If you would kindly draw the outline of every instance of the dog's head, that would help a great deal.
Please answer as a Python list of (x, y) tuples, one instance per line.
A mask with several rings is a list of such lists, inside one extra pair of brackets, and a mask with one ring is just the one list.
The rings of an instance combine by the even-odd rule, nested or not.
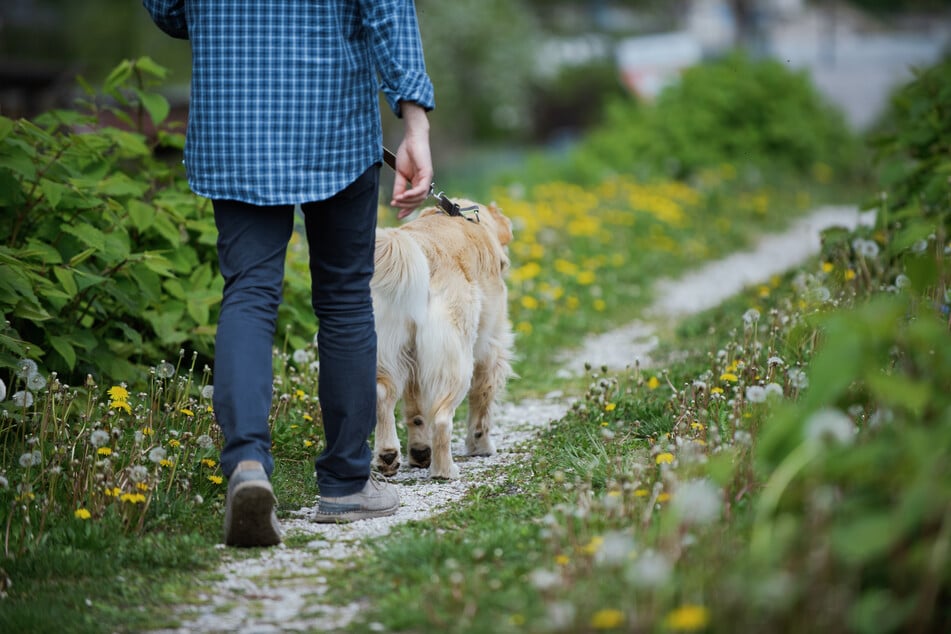
[[(505, 216), (497, 205), (493, 202), (486, 206), (467, 199), (453, 199), (453, 202), (463, 209), (470, 207), (478, 207), (478, 215), (474, 219), (480, 224), (485, 225), (486, 229), (497, 237), (499, 242), (503, 247), (509, 244), (513, 238), (512, 225), (510, 219)], [(438, 209), (434, 208), (431, 213), (439, 213)], [(467, 217), (471, 217), (467, 213)]]

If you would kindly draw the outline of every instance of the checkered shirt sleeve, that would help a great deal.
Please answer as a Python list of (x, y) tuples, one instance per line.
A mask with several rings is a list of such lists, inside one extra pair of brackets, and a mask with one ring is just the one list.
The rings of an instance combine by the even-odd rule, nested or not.
[(260, 205), (293, 204), (326, 199), (345, 187), (381, 158), (382, 135), (379, 108), (379, 90), (398, 116), (400, 100), (415, 102), (428, 109), (434, 108), (433, 88), (426, 71), (413, 0), (142, 0), (157, 26), (170, 35), (190, 39), (193, 60), (185, 161), (189, 182), (196, 194), (215, 199), (233, 199)]

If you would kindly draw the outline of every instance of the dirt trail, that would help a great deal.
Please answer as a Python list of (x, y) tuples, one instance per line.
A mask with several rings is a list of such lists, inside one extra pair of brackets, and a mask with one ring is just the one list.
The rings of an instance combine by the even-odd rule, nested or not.
[[(339, 563), (359, 558), (369, 541), (388, 533), (395, 525), (431, 517), (460, 500), (470, 489), (504, 477), (503, 466), (527, 457), (522, 442), (563, 416), (570, 403), (560, 392), (553, 392), (543, 399), (500, 404), (493, 434), (500, 451), (493, 457), (464, 458), (462, 436), (459, 428), (454, 452), (462, 474), (458, 481), (438, 482), (420, 479), (422, 472), (404, 466), (394, 479), (400, 483), (402, 506), (395, 516), (345, 525), (321, 525), (308, 520), (314, 508), (304, 508), (282, 521), (285, 534), (299, 543), (301, 535), (307, 540), (306, 547), (286, 547), (249, 551), (228, 550), (218, 572), (221, 579), (195, 595), (197, 605), (180, 608), (181, 628), (164, 632), (220, 632), (256, 634), (293, 631), (344, 631), (363, 608), (363, 604), (331, 605), (324, 598), (339, 571)], [(661, 298), (647, 313), (651, 320), (675, 318), (713, 307), (748, 285), (760, 282), (795, 266), (818, 251), (818, 231), (832, 225), (851, 227), (869, 220), (852, 207), (823, 207), (782, 234), (764, 237), (754, 250), (712, 263), (679, 280), (661, 281), (657, 295)], [(621, 369), (639, 359), (642, 366), (650, 365), (650, 355), (657, 343), (652, 322), (644, 320), (586, 340), (581, 348), (566, 354), (561, 376), (581, 373), (585, 362)]]

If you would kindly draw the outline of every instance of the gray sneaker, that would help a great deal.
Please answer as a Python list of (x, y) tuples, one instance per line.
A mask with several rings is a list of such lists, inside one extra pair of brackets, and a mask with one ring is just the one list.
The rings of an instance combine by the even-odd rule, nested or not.
[(281, 542), (281, 530), (275, 511), (277, 501), (267, 475), (261, 464), (254, 461), (242, 461), (229, 478), (224, 527), (225, 545), (243, 547), (273, 546)]
[(371, 476), (362, 490), (354, 494), (337, 497), (321, 496), (313, 520), (319, 523), (344, 523), (373, 518), (388, 516), (395, 514), (400, 505), (399, 495), (395, 486), (378, 480)]

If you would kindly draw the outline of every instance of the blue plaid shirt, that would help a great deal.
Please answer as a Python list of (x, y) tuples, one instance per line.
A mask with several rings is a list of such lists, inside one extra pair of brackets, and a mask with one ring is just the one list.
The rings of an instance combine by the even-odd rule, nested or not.
[(189, 117), (184, 162), (192, 191), (211, 199), (230, 199), (261, 205), (293, 204), (326, 199), (344, 188), (382, 157), (382, 135), (378, 97), (381, 88), (391, 108), (399, 116), (399, 100), (414, 102), (429, 110), (434, 107), (433, 87), (426, 72), (413, 0), (142, 0), (156, 24), (170, 36), (190, 39), (193, 61)]

